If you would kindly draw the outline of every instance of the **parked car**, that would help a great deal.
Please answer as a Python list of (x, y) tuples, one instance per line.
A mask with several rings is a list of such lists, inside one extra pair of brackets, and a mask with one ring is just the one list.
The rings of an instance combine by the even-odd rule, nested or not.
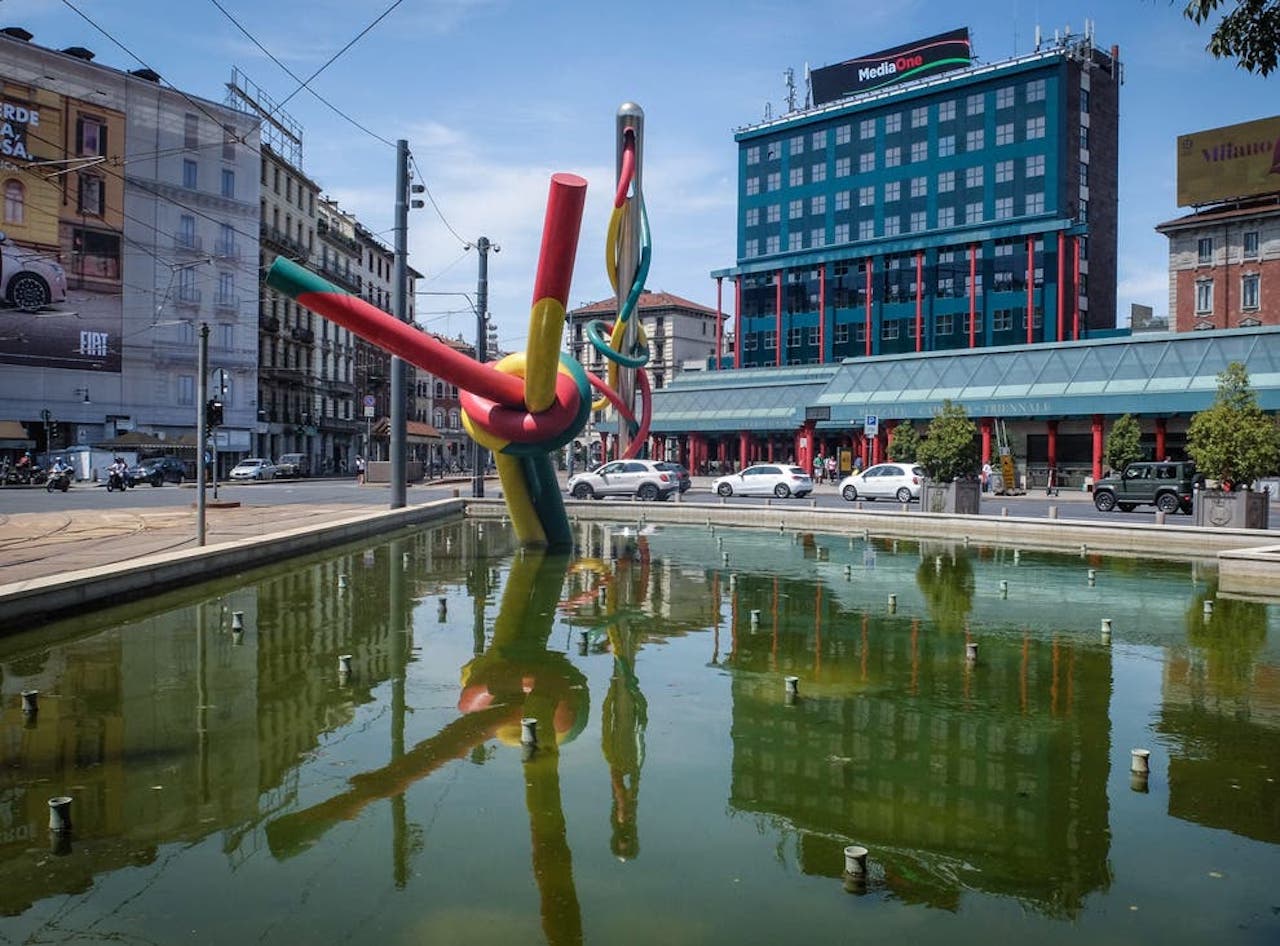
[(772, 495), (782, 499), (789, 496), (802, 497), (813, 491), (813, 480), (805, 470), (796, 466), (777, 464), (758, 464), (745, 468), (741, 472), (720, 477), (713, 482), (713, 490), (722, 497), (737, 495)]
[(1193, 461), (1166, 462), (1135, 462), (1128, 465), (1120, 476), (1109, 476), (1098, 481), (1094, 487), (1094, 504), (1098, 510), (1106, 512), (1118, 507), (1124, 512), (1132, 511), (1137, 505), (1154, 505), (1157, 510), (1167, 513), (1179, 512), (1192, 513), (1193, 491), (1197, 483), (1203, 483), (1203, 476), (1197, 472)]
[(57, 260), (10, 242), (4, 233), (0, 231), (0, 297), (10, 305), (26, 311), (35, 311), (54, 302), (65, 302), (67, 288), (65, 271)]
[(861, 499), (875, 500), (891, 498), (903, 503), (919, 500), (924, 471), (919, 466), (901, 463), (885, 463), (872, 466), (862, 471), (854, 473), (841, 480), (838, 486), (839, 493), (847, 501), (852, 502)]
[(686, 492), (692, 485), (690, 472), (683, 465), (668, 461), (657, 461), (656, 466), (660, 469), (665, 470), (675, 476), (677, 480), (680, 494)]
[(229, 478), (233, 480), (262, 480), (274, 478), (276, 467), (269, 459), (251, 457), (241, 461), (230, 471)]
[(668, 470), (661, 469), (657, 461), (631, 459), (610, 462), (588, 472), (577, 474), (568, 481), (569, 494), (578, 499), (592, 499), (610, 495), (621, 496), (634, 496), (647, 501), (668, 499), (678, 488), (677, 476)]
[(127, 486), (133, 487), (145, 482), (156, 488), (166, 482), (181, 484), (185, 478), (185, 467), (181, 460), (171, 455), (144, 459), (124, 473)]
[(279, 478), (290, 477), (304, 477), (310, 474), (310, 460), (307, 454), (299, 453), (288, 453), (280, 456), (276, 464), (275, 476)]

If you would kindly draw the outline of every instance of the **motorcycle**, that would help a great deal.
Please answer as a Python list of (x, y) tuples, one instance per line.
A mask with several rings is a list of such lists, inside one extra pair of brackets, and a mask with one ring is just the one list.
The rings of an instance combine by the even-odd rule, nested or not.
[(71, 480), (69, 470), (55, 469), (51, 471), (45, 484), (47, 492), (52, 492), (56, 490), (60, 490), (65, 493), (69, 488)]
[(108, 475), (107, 488), (108, 492), (115, 491), (126, 492), (127, 484), (123, 474), (117, 471), (113, 471)]

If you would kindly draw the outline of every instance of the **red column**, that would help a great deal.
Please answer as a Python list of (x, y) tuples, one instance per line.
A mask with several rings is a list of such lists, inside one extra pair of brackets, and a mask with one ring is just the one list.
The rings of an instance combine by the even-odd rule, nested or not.
[(1162, 417), (1155, 420), (1155, 459), (1163, 461), (1167, 455), (1166, 439), (1167, 437), (1167, 419)]
[(916, 260), (916, 352), (922, 351), (923, 337), (922, 296), (923, 285), (922, 281), (923, 255), (922, 251), (917, 251)]
[(774, 462), (774, 438), (772, 434), (770, 434), (767, 439), (767, 458), (769, 462)]
[(1065, 235), (1063, 231), (1059, 231), (1058, 235), (1057, 270), (1057, 340), (1061, 342), (1064, 338), (1064, 324), (1065, 320), (1064, 305), (1065, 248)]
[(1057, 437), (1059, 424), (1058, 420), (1048, 420), (1047, 425), (1047, 465), (1051, 468), (1056, 468), (1057, 464)]
[(1072, 286), (1074, 303), (1073, 330), (1072, 338), (1077, 341), (1080, 336), (1080, 310), (1079, 306), (1080, 288), (1080, 247), (1079, 236), (1074, 236), (1073, 241), (1074, 267)]
[(782, 290), (784, 275), (784, 270), (778, 270), (777, 275), (777, 283), (775, 295), (775, 320), (776, 342), (776, 366), (780, 367), (783, 363), (783, 335), (782, 312)]
[(976, 345), (976, 256), (977, 248), (976, 244), (971, 244), (969, 248), (969, 261), (970, 265), (969, 286), (969, 348), (973, 349)]
[(744, 430), (739, 433), (739, 470), (749, 465), (749, 452), (748, 435)]
[(1028, 237), (1026, 244), (1027, 261), (1026, 276), (1026, 317), (1027, 321), (1026, 336), (1026, 343), (1031, 344), (1034, 340), (1034, 237)]
[(796, 455), (797, 464), (807, 470), (811, 470), (813, 458), (817, 449), (815, 421), (805, 421), (799, 433), (799, 437), (805, 441), (803, 446), (797, 444)]
[(743, 337), (745, 333), (742, 315), (742, 303), (741, 276), (734, 277), (735, 295), (735, 333), (734, 368), (742, 368), (742, 353)]
[(723, 334), (722, 282), (722, 277), (716, 277), (717, 293), (716, 320), (715, 365), (715, 369), (719, 371), (722, 366)]
[(981, 455), (983, 464), (989, 463), (991, 459), (991, 445), (993, 422), (991, 418), (982, 418), (980, 425), (981, 437)]
[(825, 280), (826, 264), (822, 263), (819, 268), (819, 305), (818, 316), (819, 338), (819, 364), (825, 363), (825, 325), (826, 321), (825, 306), (826, 299), (825, 294)]
[(865, 356), (870, 357), (872, 353), (872, 333), (873, 329), (872, 320), (873, 287), (872, 280), (873, 268), (872, 259), (868, 258), (865, 264), (865, 288), (866, 304), (865, 309), (866, 313), (865, 342)]
[(611, 459), (609, 452), (609, 434), (602, 432), (600, 435), (602, 448), (601, 453), (602, 461), (607, 461)]
[(1104, 434), (1104, 423), (1102, 415), (1093, 415), (1092, 422), (1092, 474), (1096, 483), (1102, 476)]

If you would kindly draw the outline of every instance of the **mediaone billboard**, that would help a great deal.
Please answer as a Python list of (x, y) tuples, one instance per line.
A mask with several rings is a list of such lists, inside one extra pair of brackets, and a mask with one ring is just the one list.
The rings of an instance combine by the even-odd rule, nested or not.
[(969, 66), (971, 62), (971, 45), (967, 28), (961, 28), (907, 44), (814, 70), (810, 74), (814, 104), (819, 105), (857, 94), (880, 89), (901, 82)]
[(124, 113), (5, 78), (0, 72), (0, 277), (0, 364), (117, 372), (121, 371), (122, 319), (123, 174), (109, 156), (124, 153)]
[(1280, 192), (1280, 115), (1179, 136), (1177, 146), (1177, 201), (1180, 206), (1194, 206), (1228, 199)]

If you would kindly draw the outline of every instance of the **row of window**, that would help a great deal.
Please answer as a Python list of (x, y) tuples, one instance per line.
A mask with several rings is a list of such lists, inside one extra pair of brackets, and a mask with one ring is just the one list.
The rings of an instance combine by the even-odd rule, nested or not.
[[(1197, 263), (1203, 265), (1212, 264), (1214, 260), (1215, 238), (1211, 236), (1197, 239)], [(1259, 231), (1245, 231), (1242, 236), (1243, 258), (1259, 258)]]
[[(828, 146), (828, 129), (820, 129), (807, 134), (794, 135), (786, 139), (747, 147), (746, 152), (746, 164), (753, 165), (780, 158), (784, 144), (790, 157), (805, 154), (806, 142), (811, 152), (823, 152)], [(936, 111), (936, 122), (941, 123), (955, 120), (957, 116), (957, 100), (951, 99), (932, 105), (916, 106), (906, 110), (905, 114), (912, 129), (927, 127), (931, 108)], [(857, 122), (859, 140), (867, 141), (875, 138), (878, 126), (886, 135), (902, 132), (904, 120), (904, 112), (894, 111), (879, 117), (868, 117)], [(1044, 101), (1046, 96), (1046, 81), (1042, 78), (1022, 83), (1023, 101), (1028, 104)], [(981, 115), (986, 112), (987, 92), (977, 92), (964, 97), (964, 113), (969, 116)], [(995, 104), (997, 111), (1015, 106), (1017, 86), (1007, 85), (994, 90)], [(849, 144), (852, 138), (853, 122), (836, 126), (833, 137), (836, 145)], [(1006, 127), (1012, 132), (1012, 123), (1004, 123), (997, 128)], [(1087, 98), (1082, 104), (1082, 110), (1087, 110)]]
[[(195, 113), (186, 113), (184, 117), (184, 148), (188, 150), (197, 150), (201, 148), (201, 120), (199, 115)], [(236, 147), (239, 137), (234, 126), (229, 124), (224, 124), (221, 129), (222, 135), (222, 160), (234, 161), (236, 157)]]
[[(1260, 306), (1260, 274), (1252, 273), (1240, 276), (1240, 309), (1245, 310), (1257, 310)], [(1195, 284), (1195, 312), (1199, 315), (1211, 315), (1214, 310), (1214, 279), (1198, 279)]]
[[(1015, 215), (1014, 197), (995, 198), (992, 216), (988, 219), (983, 201), (967, 203), (962, 208), (957, 206), (939, 207), (935, 213), (933, 227), (940, 229), (955, 227), (959, 224), (976, 224), (991, 219), (998, 221), (1012, 219)], [(907, 233), (919, 233), (930, 229), (928, 210), (920, 210), (904, 215), (886, 214), (879, 223), (873, 217), (857, 221), (857, 240), (862, 241), (883, 237), (892, 237)], [(821, 226), (803, 230), (794, 230), (787, 234), (787, 252), (828, 246), (827, 227)], [(748, 238), (744, 245), (744, 258), (782, 253), (781, 234), (765, 236), (763, 242), (758, 238)], [(1022, 211), (1024, 215), (1042, 214), (1046, 210), (1043, 191), (1023, 196)], [(851, 242), (852, 232), (850, 223), (838, 223), (831, 228), (831, 243), (837, 245)]]
[[(933, 336), (949, 336), (958, 332), (963, 335), (969, 335), (971, 320), (973, 334), (982, 333), (984, 323), (983, 314), (979, 311), (971, 318), (969, 313), (939, 314), (933, 318)], [(1026, 329), (1027, 315), (1025, 309), (996, 309), (992, 314), (992, 332), (1004, 332)], [(904, 336), (913, 339), (917, 337), (917, 321), (913, 319), (889, 319), (880, 323), (880, 339), (886, 341), (896, 340)], [(866, 343), (866, 322), (849, 323), (845, 322), (833, 325), (833, 344), (837, 346), (847, 345), (851, 340), (857, 343)], [(772, 329), (767, 331), (746, 333), (743, 338), (743, 351), (777, 351), (777, 331)], [(804, 345), (816, 347), (821, 339), (817, 327), (792, 328), (787, 331), (787, 346), (791, 351)], [(1035, 308), (1033, 315), (1033, 329), (1043, 328), (1043, 309)]]
[[(189, 158), (183, 158), (182, 187), (194, 190), (199, 188), (199, 161)], [(222, 197), (234, 199), (236, 195), (235, 170), (222, 168), (220, 177), (221, 185), (220, 192)]]
[[(912, 144), (907, 152), (897, 145), (883, 149), (883, 168), (888, 169), (903, 166), (905, 156), (910, 164), (926, 162), (930, 158), (928, 141), (920, 141)], [(787, 185), (793, 187), (823, 182), (827, 179), (828, 162), (824, 160), (806, 167), (802, 164), (791, 166), (788, 170)], [(767, 172), (763, 177), (756, 175), (745, 177), (744, 187), (747, 197), (759, 194), (763, 185), (765, 193), (782, 189), (782, 171)], [(1046, 119), (1042, 116), (1026, 119), (1024, 141), (1040, 140), (1046, 136)], [(964, 133), (964, 153), (973, 153), (984, 150), (986, 141), (984, 129), (976, 129)], [(951, 157), (957, 154), (957, 135), (945, 135), (938, 138), (937, 158)], [(870, 173), (877, 170), (878, 153), (873, 150), (858, 155), (858, 173)], [(995, 140), (997, 147), (1015, 143), (1014, 125), (997, 125)], [(853, 172), (852, 157), (837, 157), (832, 166), (835, 178), (849, 177)]]

